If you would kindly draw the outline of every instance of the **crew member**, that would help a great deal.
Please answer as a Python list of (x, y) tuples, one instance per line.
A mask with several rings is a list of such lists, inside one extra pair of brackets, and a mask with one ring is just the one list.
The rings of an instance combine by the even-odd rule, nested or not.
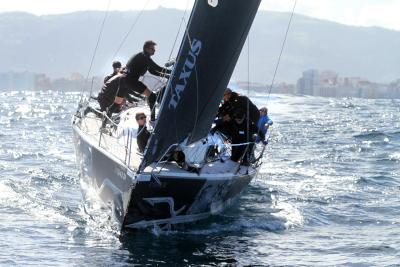
[(267, 107), (263, 107), (259, 110), (260, 114), (260, 117), (257, 124), (259, 130), (262, 134), (259, 135), (265, 137), (265, 136), (270, 126), (273, 125), (273, 121), (269, 118), (268, 114), (268, 110)]
[(234, 111), (238, 110), (247, 111), (248, 109), (249, 122), (254, 125), (257, 125), (258, 120), (260, 115), (258, 109), (255, 104), (253, 104), (251, 100), (247, 97), (243, 95), (239, 95), (238, 93), (232, 91), (231, 89), (227, 88), (224, 93), (223, 99), (223, 103), (219, 108), (217, 116), (220, 118), (225, 114), (229, 113), (232, 117)]
[(147, 101), (149, 105), (151, 112), (151, 121), (155, 121), (155, 112), (154, 107), (157, 98), (156, 94), (151, 91), (146, 85), (142, 83), (139, 79), (142, 76), (148, 71), (152, 74), (157, 76), (164, 77), (169, 77), (171, 71), (165, 68), (158, 66), (150, 57), (154, 55), (156, 43), (152, 41), (146, 41), (143, 46), (143, 51), (131, 57), (128, 61), (126, 65), (127, 83), (129, 87), (134, 91), (143, 95), (147, 97)]
[(118, 74), (121, 68), (121, 62), (117, 61), (113, 61), (112, 65), (113, 69), (113, 73), (112, 73), (108, 75), (104, 78), (104, 83), (105, 83), (110, 79), (113, 77)]
[(139, 126), (137, 134), (137, 141), (138, 149), (140, 153), (143, 153), (146, 146), (149, 138), (150, 138), (150, 133), (147, 129), (146, 124), (146, 115), (142, 112), (138, 112), (140, 113), (136, 113), (135, 118)]
[(123, 74), (118, 74), (110, 79), (103, 85), (101, 90), (98, 95), (97, 99), (100, 105), (100, 111), (107, 111), (107, 115), (111, 115), (112, 113), (119, 112), (122, 105), (126, 97), (130, 90), (127, 86), (126, 81), (126, 76)]
[(232, 139), (232, 148), (231, 161), (237, 161), (241, 160), (241, 163), (248, 164), (250, 157), (253, 153), (253, 149), (254, 145), (253, 143), (244, 145), (235, 146), (235, 144), (243, 144), (255, 141), (258, 130), (256, 125), (247, 122), (247, 119), (244, 110), (236, 109), (233, 114), (234, 120), (233, 118)]

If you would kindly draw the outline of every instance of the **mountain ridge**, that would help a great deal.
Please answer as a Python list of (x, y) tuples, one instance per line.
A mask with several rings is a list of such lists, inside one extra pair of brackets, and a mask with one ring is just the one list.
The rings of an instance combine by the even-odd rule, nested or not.
[[(380, 82), (390, 82), (400, 77), (400, 56), (396, 49), (400, 46), (400, 31), (378, 27), (351, 26), (295, 14), (282, 57), (276, 81), (296, 82), (304, 70), (315, 68), (323, 70), (328, 69), (338, 72), (342, 76), (357, 76)], [(11, 71), (29, 71), (48, 74), (52, 77), (69, 76), (73, 71), (87, 74), (104, 15), (103, 11), (79, 11), (58, 15), (38, 15), (22, 12), (12, 12), (0, 13), (0, 37), (0, 72)], [(290, 14), (285, 12), (259, 11), (251, 29), (250, 38), (250, 80), (267, 84), (271, 81), (286, 29)], [(183, 10), (160, 8), (155, 10), (144, 11), (134, 29), (125, 42), (117, 58), (125, 62), (131, 55), (140, 51), (144, 40), (153, 39), (158, 43), (157, 51), (154, 60), (160, 64), (168, 60), (183, 14)], [(91, 74), (102, 75), (110, 71), (112, 58), (129, 28), (138, 16), (139, 11), (111, 11), (108, 15)], [(243, 50), (233, 76), (237, 80), (247, 80), (247, 45)], [(172, 54), (176, 56), (182, 34), (181, 30)]]

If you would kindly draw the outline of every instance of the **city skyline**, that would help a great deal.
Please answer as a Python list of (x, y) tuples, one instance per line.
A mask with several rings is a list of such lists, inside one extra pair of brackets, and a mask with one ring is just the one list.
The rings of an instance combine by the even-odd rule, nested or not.
[[(271, 92), (278, 94), (295, 94), (328, 97), (350, 97), (376, 99), (383, 98), (400, 99), (400, 77), (397, 79), (388, 83), (380, 83), (361, 77), (349, 77), (340, 75), (340, 73), (330, 70), (309, 69), (302, 72), (302, 76), (298, 78), (296, 83), (290, 83), (283, 81), (276, 81)], [(27, 71), (23, 72), (10, 72), (0, 72), (0, 90), (36, 90), (79, 91), (83, 88), (87, 89), (90, 83), (81, 72), (73, 72), (67, 77), (51, 78), (43, 73), (35, 73)], [(248, 81), (244, 81), (233, 78), (231, 83), (244, 90), (250, 89), (258, 92), (266, 90), (271, 85)], [(96, 92), (102, 86), (104, 77), (96, 75), (88, 79), (93, 82), (92, 87)]]

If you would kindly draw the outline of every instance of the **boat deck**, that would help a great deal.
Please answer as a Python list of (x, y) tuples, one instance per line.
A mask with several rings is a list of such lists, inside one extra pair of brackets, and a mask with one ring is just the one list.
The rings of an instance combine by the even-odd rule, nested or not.
[(137, 149), (136, 138), (132, 139), (132, 136), (119, 134), (116, 127), (108, 126), (100, 132), (100, 129), (102, 124), (102, 120), (93, 113), (88, 113), (81, 121), (79, 128), (88, 139), (99, 147), (103, 149), (116, 158), (131, 169), (136, 170), (140, 163), (143, 155), (139, 153)]
[[(125, 129), (129, 129), (124, 133), (119, 128), (108, 125), (101, 134), (100, 129), (103, 121), (93, 113), (88, 113), (81, 121), (79, 128), (83, 133), (95, 146), (105, 150), (109, 154), (113, 156), (133, 171), (137, 170), (142, 160), (143, 154), (139, 152), (138, 153), (136, 139), (137, 125), (127, 120), (123, 121)], [(236, 162), (228, 160), (218, 160), (206, 163), (199, 172), (190, 172), (182, 168), (175, 162), (164, 162), (157, 165), (153, 164), (144, 169), (144, 173), (154, 173), (163, 176), (173, 176), (193, 178), (196, 177), (206, 177), (225, 178), (234, 174), (242, 174), (254, 171), (254, 169), (250, 167), (241, 166)], [(132, 127), (126, 127), (128, 123)]]

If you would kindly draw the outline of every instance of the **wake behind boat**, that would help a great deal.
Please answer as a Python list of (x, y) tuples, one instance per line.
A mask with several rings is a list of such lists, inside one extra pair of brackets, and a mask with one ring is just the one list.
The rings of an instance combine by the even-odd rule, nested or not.
[[(265, 146), (260, 148), (258, 154), (249, 161), (244, 160), (253, 146), (249, 143), (237, 144), (229, 144), (227, 138), (219, 132), (209, 133), (221, 99), (229, 81), (261, 0), (244, 1), (240, 0), (196, 0), (178, 55), (177, 60), (166, 88), (152, 135), (143, 154), (138, 151), (136, 139), (138, 125), (135, 119), (135, 114), (142, 112), (146, 113), (147, 108), (140, 106), (130, 108), (120, 114), (117, 120), (99, 111), (87, 99), (81, 102), (72, 122), (76, 152), (83, 182), (94, 188), (104, 202), (111, 204), (116, 218), (121, 224), (123, 230), (143, 228), (156, 225), (162, 227), (199, 220), (222, 211), (236, 199), (257, 173)], [(230, 159), (233, 146), (242, 146), (246, 148), (238, 161)]]

